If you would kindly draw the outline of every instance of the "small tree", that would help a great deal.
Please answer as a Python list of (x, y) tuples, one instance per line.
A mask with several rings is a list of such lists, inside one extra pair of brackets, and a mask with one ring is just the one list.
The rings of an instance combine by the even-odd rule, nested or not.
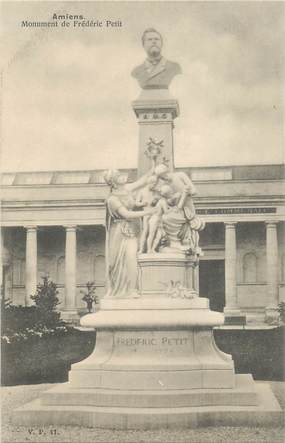
[(86, 303), (88, 311), (90, 314), (92, 311), (93, 303), (98, 304), (99, 302), (99, 298), (95, 295), (96, 287), (94, 282), (87, 282), (86, 285), (86, 289), (88, 290), (83, 291), (82, 289), (80, 292), (85, 295), (82, 298), (82, 300)]
[(50, 280), (47, 276), (43, 277), (43, 283), (37, 286), (37, 291), (35, 295), (31, 296), (31, 298), (35, 303), (36, 308), (37, 312), (37, 322), (39, 326), (45, 326), (50, 328), (58, 326), (63, 323), (60, 319), (60, 312), (57, 311), (56, 308), (60, 303), (58, 297), (58, 292), (56, 284)]

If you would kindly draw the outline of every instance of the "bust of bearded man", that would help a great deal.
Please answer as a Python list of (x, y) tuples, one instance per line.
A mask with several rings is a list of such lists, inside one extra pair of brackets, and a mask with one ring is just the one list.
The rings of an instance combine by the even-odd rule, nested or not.
[(132, 72), (132, 76), (137, 79), (138, 82), (142, 89), (168, 89), (169, 86), (172, 80), (177, 74), (181, 74), (181, 68), (179, 64), (166, 59), (161, 55), (161, 51), (163, 43), (162, 38), (159, 32), (152, 28), (148, 28), (142, 35), (142, 44), (147, 54), (147, 58), (144, 63), (136, 67)]

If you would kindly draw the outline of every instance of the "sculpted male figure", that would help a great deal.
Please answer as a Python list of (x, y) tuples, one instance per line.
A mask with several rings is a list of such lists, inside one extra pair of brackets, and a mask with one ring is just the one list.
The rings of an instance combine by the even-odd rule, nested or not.
[(142, 35), (142, 44), (147, 54), (147, 58), (144, 63), (136, 67), (132, 72), (132, 76), (136, 78), (142, 89), (168, 89), (169, 86), (174, 76), (181, 73), (180, 64), (166, 60), (161, 54), (161, 51), (163, 43), (161, 34), (153, 28), (147, 28)]

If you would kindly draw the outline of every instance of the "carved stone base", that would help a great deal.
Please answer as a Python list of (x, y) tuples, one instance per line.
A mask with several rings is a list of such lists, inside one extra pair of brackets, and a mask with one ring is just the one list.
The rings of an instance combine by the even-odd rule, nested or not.
[(128, 390), (132, 389), (145, 391), (154, 390), (162, 391), (192, 389), (225, 388), (233, 388), (235, 384), (233, 362), (230, 356), (224, 354), (216, 348), (210, 329), (192, 329), (175, 331), (171, 330), (159, 331), (154, 330), (128, 331), (120, 330), (99, 332), (97, 336), (95, 353), (83, 362), (73, 366), (70, 375), (70, 382), (73, 387)]
[[(223, 353), (216, 347), (212, 332), (212, 325), (222, 323), (222, 314), (212, 312), (207, 309), (204, 299), (192, 299), (193, 309), (186, 309), (191, 301), (180, 300), (180, 309), (171, 309), (172, 300), (155, 300), (155, 308), (165, 302), (164, 309), (150, 309), (151, 301), (146, 299), (133, 301), (125, 299), (114, 303), (115, 309), (111, 309), (111, 302), (106, 300), (105, 309), (97, 313), (85, 316), (81, 323), (97, 329), (96, 347), (93, 353), (85, 360), (72, 366), (69, 376), (69, 382), (44, 393), (41, 398), (18, 409), (14, 416), (15, 423), (29, 425), (70, 425), (122, 429), (150, 429), (164, 427), (177, 428), (216, 425), (280, 425), (282, 418), (282, 412), (269, 387), (257, 388), (250, 375), (235, 376), (233, 362), (231, 356)], [(131, 306), (127, 310), (127, 302), (131, 302)]]
[[(196, 258), (191, 256), (187, 256), (184, 252), (178, 253), (167, 253), (145, 254), (140, 254), (138, 257), (139, 279), (139, 292), (142, 297), (172, 297), (176, 298), (183, 297), (183, 290), (179, 291), (179, 287), (182, 288), (188, 289), (193, 292), (192, 296), (198, 296), (195, 278)], [(191, 297), (190, 292), (188, 297)]]
[(209, 299), (197, 297), (194, 285), (194, 259), (185, 255), (157, 254), (139, 256), (140, 284), (139, 297), (121, 299), (105, 298), (100, 302), (100, 311), (84, 316), (80, 325), (97, 330), (96, 345), (94, 351), (87, 359), (72, 366), (67, 384), (46, 392), (41, 398), (18, 409), (14, 416), (15, 423), (29, 425), (70, 425), (122, 429), (150, 429), (162, 427), (179, 428), (215, 425), (233, 426), (242, 425), (280, 425), (283, 413), (269, 387), (257, 388), (250, 375), (235, 375), (232, 357), (218, 350), (213, 337), (213, 327), (224, 324), (223, 314), (209, 310)]

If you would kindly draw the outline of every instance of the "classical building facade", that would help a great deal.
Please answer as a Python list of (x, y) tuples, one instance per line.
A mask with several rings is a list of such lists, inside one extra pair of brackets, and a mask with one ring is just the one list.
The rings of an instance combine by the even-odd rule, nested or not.
[[(37, 284), (45, 274), (58, 284), (61, 304), (60, 308), (65, 314), (74, 313), (84, 307), (81, 291), (88, 281), (95, 281), (99, 297), (104, 293), (105, 279), (105, 211), (104, 201), (108, 191), (103, 179), (103, 171), (93, 171), (9, 173), (2, 174), (2, 283), (4, 296), (16, 304), (31, 304), (30, 295), (35, 293)], [(284, 171), (282, 164), (261, 166), (244, 166), (183, 169), (190, 175), (198, 191), (195, 201), (197, 212), (206, 220), (206, 227), (199, 237), (204, 254), (201, 258), (196, 284), (199, 288), (201, 296), (209, 297), (212, 310), (226, 311), (238, 308), (247, 318), (247, 322), (255, 321), (264, 322), (267, 313), (285, 299), (285, 234)], [(130, 179), (135, 178), (136, 170), (128, 170)]]

